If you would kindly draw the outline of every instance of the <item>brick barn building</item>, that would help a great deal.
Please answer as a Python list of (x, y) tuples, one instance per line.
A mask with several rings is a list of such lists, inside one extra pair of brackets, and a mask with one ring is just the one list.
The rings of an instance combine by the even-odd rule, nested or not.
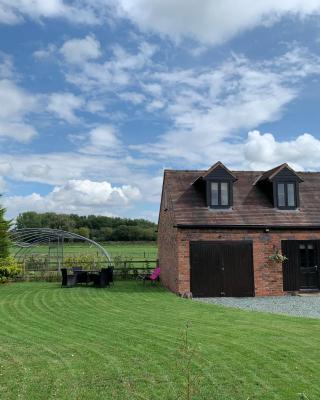
[(319, 290), (320, 242), (320, 173), (308, 172), (296, 172), (285, 163), (267, 172), (255, 171), (231, 171), (218, 161), (208, 171), (165, 170), (158, 226), (159, 261), (161, 269), (161, 280), (164, 286), (178, 294), (192, 292), (194, 296), (257, 296), (282, 295), (298, 291), (308, 291)]

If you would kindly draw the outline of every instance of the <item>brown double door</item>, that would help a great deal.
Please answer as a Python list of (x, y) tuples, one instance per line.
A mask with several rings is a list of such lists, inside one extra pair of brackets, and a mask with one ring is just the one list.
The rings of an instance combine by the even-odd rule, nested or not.
[(294, 240), (290, 241), (282, 241), (282, 249), (283, 253), (287, 258), (283, 266), (283, 274), (284, 290), (317, 290), (320, 288), (319, 271), (318, 264), (319, 266), (320, 250), (320, 241), (297, 241)]
[(222, 296), (239, 297), (254, 296), (252, 256), (252, 243), (249, 241), (201, 241), (190, 243), (190, 277), (191, 291), (195, 297), (218, 297)]

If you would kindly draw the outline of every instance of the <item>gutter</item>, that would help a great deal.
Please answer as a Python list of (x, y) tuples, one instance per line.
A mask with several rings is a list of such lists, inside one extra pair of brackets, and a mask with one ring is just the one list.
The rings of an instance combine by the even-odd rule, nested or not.
[(177, 224), (173, 227), (181, 229), (244, 229), (248, 230), (253, 229), (260, 229), (266, 231), (270, 229), (279, 230), (320, 230), (320, 225), (303, 225), (299, 226), (295, 225), (289, 226), (291, 225), (217, 225), (209, 224), (205, 225), (197, 224)]

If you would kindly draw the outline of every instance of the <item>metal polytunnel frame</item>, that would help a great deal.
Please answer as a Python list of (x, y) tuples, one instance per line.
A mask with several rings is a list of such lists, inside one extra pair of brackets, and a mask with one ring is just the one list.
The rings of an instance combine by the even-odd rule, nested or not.
[(111, 258), (107, 250), (98, 243), (90, 239), (72, 232), (57, 229), (43, 228), (25, 228), (21, 229), (17, 229), (10, 231), (10, 235), (12, 246), (15, 248), (14, 257), (20, 261), (30, 254), (31, 251), (37, 247), (47, 245), (49, 249), (48, 252), (50, 257), (50, 246), (55, 247), (57, 251), (57, 260), (59, 268), (63, 264), (64, 246), (66, 241), (74, 241), (74, 240), (90, 244), (96, 247), (103, 257), (105, 257), (107, 262), (111, 263)]

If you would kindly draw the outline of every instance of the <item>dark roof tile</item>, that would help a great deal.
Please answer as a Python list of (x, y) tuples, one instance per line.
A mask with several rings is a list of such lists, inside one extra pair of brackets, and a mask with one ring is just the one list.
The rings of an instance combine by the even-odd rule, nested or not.
[(234, 202), (232, 210), (221, 210), (211, 209), (206, 206), (206, 200), (204, 194), (197, 186), (193, 184), (206, 171), (189, 171), (165, 170), (165, 189), (169, 194), (172, 202), (176, 224), (199, 225), (241, 225), (284, 226), (320, 226), (320, 173), (309, 173), (299, 172), (299, 176), (304, 180), (300, 185), (300, 209), (291, 211), (276, 209), (264, 193), (254, 183), (263, 173), (260, 171), (232, 171), (238, 180), (233, 184), (233, 194)]

